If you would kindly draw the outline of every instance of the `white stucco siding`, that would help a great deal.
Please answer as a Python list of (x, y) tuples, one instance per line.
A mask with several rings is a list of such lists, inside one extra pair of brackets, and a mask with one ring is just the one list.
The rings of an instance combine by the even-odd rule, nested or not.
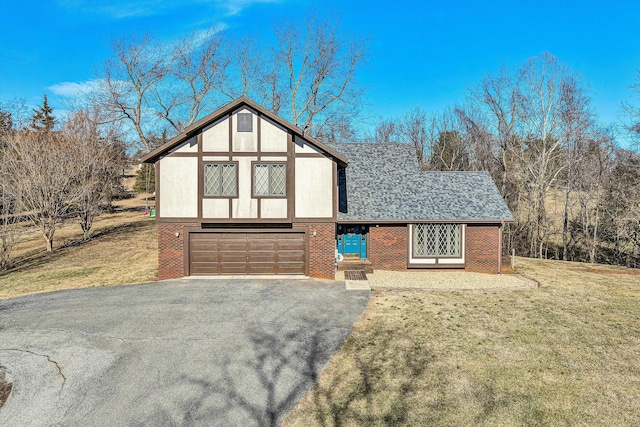
[(257, 218), (257, 199), (252, 199), (251, 178), (252, 171), (251, 162), (257, 160), (257, 157), (238, 156), (233, 159), (238, 162), (238, 199), (232, 199), (232, 206), (233, 218)]
[[(257, 152), (257, 115), (249, 109), (244, 108), (233, 112), (233, 121), (232, 130), (233, 142), (232, 146), (234, 152)], [(237, 113), (252, 113), (252, 132), (237, 132)]]
[(308, 158), (295, 158), (295, 216), (299, 218), (329, 218), (333, 217), (333, 163), (330, 159), (310, 157)]
[(287, 152), (287, 133), (285, 129), (265, 118), (261, 118), (261, 152)]
[(193, 137), (188, 140), (170, 151), (172, 153), (197, 153), (198, 149), (197, 144), (197, 137)]
[(274, 219), (279, 218), (287, 218), (287, 199), (260, 199), (261, 207), (261, 217)]
[(202, 203), (203, 217), (204, 218), (229, 219), (229, 209), (230, 199), (203, 199)]
[(208, 152), (225, 152), (229, 151), (229, 118), (222, 118), (205, 128), (202, 133), (202, 137), (203, 151)]
[(160, 212), (160, 216), (166, 218), (194, 218), (198, 216), (198, 161), (197, 157), (166, 157), (160, 160), (160, 181), (159, 185), (160, 197), (159, 206)]
[(312, 154), (317, 154), (321, 152), (316, 149), (316, 148), (303, 139), (298, 136), (295, 136), (294, 141), (295, 152), (297, 153)]

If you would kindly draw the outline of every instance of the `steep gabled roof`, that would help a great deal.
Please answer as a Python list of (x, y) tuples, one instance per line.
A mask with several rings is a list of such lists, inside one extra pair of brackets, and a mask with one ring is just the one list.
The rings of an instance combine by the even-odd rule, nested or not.
[(407, 144), (380, 144), (343, 143), (329, 145), (349, 158), (349, 164), (346, 168), (347, 212), (339, 212), (338, 221), (441, 221), (512, 222), (513, 217), (488, 172), (426, 172), (419, 169), (414, 146)]
[(297, 127), (287, 121), (272, 113), (263, 107), (243, 96), (222, 107), (214, 112), (185, 128), (183, 132), (156, 149), (148, 153), (139, 160), (144, 163), (154, 163), (161, 156), (191, 138), (204, 128), (224, 116), (229, 114), (235, 110), (245, 106), (268, 118), (272, 121), (288, 129), (305, 140), (336, 159), (341, 165), (345, 165), (349, 162), (344, 156), (307, 134)]

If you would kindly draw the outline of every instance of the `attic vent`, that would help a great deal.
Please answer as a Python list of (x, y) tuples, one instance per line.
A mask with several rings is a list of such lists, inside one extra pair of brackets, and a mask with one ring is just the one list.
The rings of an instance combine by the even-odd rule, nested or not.
[(237, 131), (240, 132), (252, 132), (252, 114), (250, 113), (238, 113), (237, 116)]

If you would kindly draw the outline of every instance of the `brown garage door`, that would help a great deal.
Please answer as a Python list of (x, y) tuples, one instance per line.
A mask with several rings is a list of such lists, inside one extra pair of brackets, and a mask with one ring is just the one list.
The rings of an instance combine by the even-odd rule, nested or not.
[(304, 233), (189, 233), (189, 275), (280, 274), (306, 274), (306, 249)]

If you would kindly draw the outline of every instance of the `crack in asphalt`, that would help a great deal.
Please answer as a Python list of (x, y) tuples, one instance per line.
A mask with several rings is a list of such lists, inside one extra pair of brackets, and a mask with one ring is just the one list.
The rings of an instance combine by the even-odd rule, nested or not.
[(4, 348), (0, 348), (0, 351), (13, 351), (26, 353), (37, 356), (44, 357), (51, 363), (55, 365), (57, 369), (59, 374), (63, 378), (62, 384), (60, 389), (63, 389), (66, 382), (66, 377), (63, 372), (59, 364), (48, 355), (44, 354), (37, 353), (29, 350), (10, 348), (6, 349)]
[(12, 332), (25, 332), (44, 331), (61, 332), (95, 338), (104, 338), (116, 340), (123, 342), (133, 342), (156, 341), (193, 341), (197, 342), (202, 341), (216, 341), (220, 338), (209, 336), (205, 338), (174, 337), (132, 337), (124, 338), (101, 333), (90, 333), (74, 330), (70, 330), (54, 328), (48, 328), (44, 329), (32, 329), (26, 330), (18, 329), (10, 331)]

